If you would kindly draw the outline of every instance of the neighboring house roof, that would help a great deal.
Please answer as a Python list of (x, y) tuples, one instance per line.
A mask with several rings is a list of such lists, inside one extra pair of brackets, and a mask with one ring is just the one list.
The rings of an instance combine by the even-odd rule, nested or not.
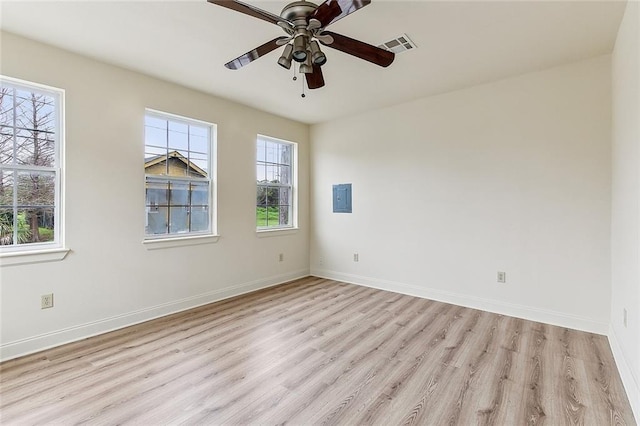
[(165, 155), (160, 155), (152, 157), (145, 161), (145, 169), (173, 158), (182, 162), (185, 166), (203, 177), (208, 176), (207, 172), (202, 169), (192, 162), (189, 162), (189, 160), (177, 151), (172, 151)]

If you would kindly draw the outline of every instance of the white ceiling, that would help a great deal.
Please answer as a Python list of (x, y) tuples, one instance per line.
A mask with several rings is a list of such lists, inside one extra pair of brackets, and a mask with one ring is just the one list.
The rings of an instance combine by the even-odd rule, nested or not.
[[(611, 52), (626, 3), (617, 1), (390, 1), (378, 0), (328, 27), (333, 31), (376, 45), (406, 33), (419, 48), (399, 54), (390, 68), (382, 68), (327, 47), (322, 48), (329, 60), (323, 68), (326, 87), (309, 92), (301, 99), (302, 79), (292, 82), (292, 73), (276, 65), (279, 49), (237, 71), (228, 70), (222, 64), (283, 33), (278, 26), (199, 0), (159, 1), (88, 1), (0, 2), (0, 25), (4, 30), (248, 105), (306, 123), (315, 123), (368, 110), (604, 54)], [(244, 0), (278, 15), (288, 1)]]

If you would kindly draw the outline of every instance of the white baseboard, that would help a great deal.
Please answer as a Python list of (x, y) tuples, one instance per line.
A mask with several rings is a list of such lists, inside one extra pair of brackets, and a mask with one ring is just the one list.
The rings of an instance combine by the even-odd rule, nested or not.
[(608, 323), (601, 322), (588, 318), (571, 315), (565, 313), (547, 310), (505, 302), (487, 299), (403, 283), (322, 269), (311, 269), (311, 275), (379, 289), (433, 300), (481, 310), (559, 326), (599, 334), (606, 335), (609, 329)]
[(625, 389), (637, 423), (640, 424), (640, 387), (639, 378), (635, 376), (623, 352), (614, 329), (610, 326), (608, 336), (611, 349), (621, 378)]
[(203, 305), (287, 282), (296, 279), (305, 277), (309, 275), (309, 271), (304, 269), (250, 282), (235, 285), (179, 300), (174, 301), (79, 325), (7, 343), (0, 345), (0, 361), (4, 361), (39, 351), (119, 329), (160, 317), (186, 310)]

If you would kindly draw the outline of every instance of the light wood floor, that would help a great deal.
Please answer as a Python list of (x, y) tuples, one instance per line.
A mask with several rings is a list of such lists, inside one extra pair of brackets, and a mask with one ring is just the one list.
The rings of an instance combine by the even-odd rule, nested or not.
[(310, 277), (277, 287), (234, 298), (0, 364), (0, 423), (5, 424), (269, 424), (341, 424), (500, 425), (635, 424), (606, 337), (388, 292)]

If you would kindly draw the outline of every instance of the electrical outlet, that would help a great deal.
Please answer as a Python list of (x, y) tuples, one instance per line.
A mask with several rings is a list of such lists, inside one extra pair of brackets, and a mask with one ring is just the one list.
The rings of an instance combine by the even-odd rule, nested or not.
[(627, 309), (625, 308), (623, 308), (623, 324), (626, 329), (628, 324), (627, 319)]
[(506, 273), (504, 272), (498, 271), (497, 274), (497, 282), (502, 283), (506, 283)]
[(53, 294), (47, 294), (41, 296), (41, 309), (45, 309), (54, 307), (53, 306)]
[(281, 253), (279, 255), (279, 262), (283, 262), (284, 260), (284, 255), (285, 254)]
[(319, 265), (323, 265), (324, 264), (324, 260), (323, 257), (319, 257), (319, 262), (318, 260)]
[(359, 255), (358, 253), (354, 253), (353, 256), (353, 261), (355, 262), (359, 262)]

